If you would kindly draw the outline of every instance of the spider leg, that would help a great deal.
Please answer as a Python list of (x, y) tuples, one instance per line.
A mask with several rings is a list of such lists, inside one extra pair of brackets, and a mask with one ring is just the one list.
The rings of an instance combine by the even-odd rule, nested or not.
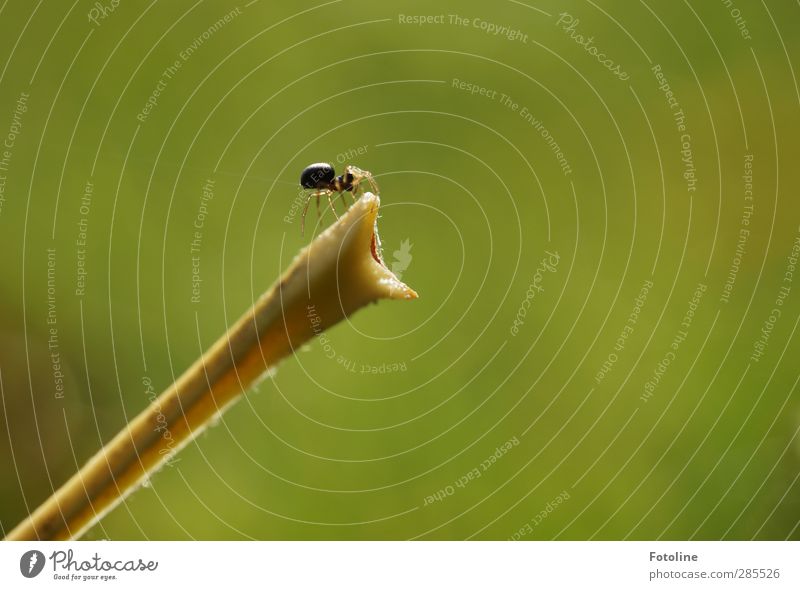
[(316, 198), (316, 207), (317, 211), (318, 219), (321, 217), (320, 202), (320, 197), (327, 192), (323, 190), (318, 190), (314, 192), (309, 192), (303, 211), (301, 219), (301, 235), (304, 235), (304, 226), (305, 220), (310, 203), (312, 198)]
[(301, 235), (304, 235), (304, 225), (306, 216), (311, 200), (312, 195), (310, 192), (307, 196), (305, 206), (304, 206), (301, 218)]
[(335, 209), (333, 199), (332, 201), (332, 196), (333, 192), (331, 191), (326, 191), (326, 195), (330, 206), (330, 208), (337, 220), (339, 217)]
[(354, 192), (359, 183), (364, 179), (368, 181), (372, 190), (375, 194), (379, 194), (379, 188), (373, 176), (370, 172), (351, 165), (346, 167), (346, 171), (353, 175), (354, 179), (353, 184), (354, 188)]
[(370, 172), (369, 172), (364, 171), (364, 175), (368, 181), (372, 189), (375, 194), (379, 194), (379, 189), (377, 184), (373, 176)]
[(357, 195), (359, 188), (359, 184), (361, 180), (361, 177), (355, 176), (351, 184), (351, 188), (350, 192), (354, 202), (354, 204), (357, 200)]

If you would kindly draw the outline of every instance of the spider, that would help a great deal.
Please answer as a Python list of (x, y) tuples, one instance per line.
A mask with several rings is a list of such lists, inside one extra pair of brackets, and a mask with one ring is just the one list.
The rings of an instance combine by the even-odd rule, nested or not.
[(316, 163), (308, 166), (301, 172), (300, 183), (303, 188), (313, 190), (308, 195), (301, 219), (301, 234), (304, 234), (304, 224), (307, 211), (312, 197), (316, 197), (318, 216), (320, 212), (320, 196), (326, 196), (334, 214), (338, 219), (334, 206), (332, 195), (337, 192), (341, 197), (346, 209), (347, 205), (343, 192), (349, 191), (355, 202), (359, 184), (366, 179), (374, 192), (378, 194), (378, 187), (371, 173), (348, 164), (342, 175), (337, 176), (334, 167), (327, 163)]

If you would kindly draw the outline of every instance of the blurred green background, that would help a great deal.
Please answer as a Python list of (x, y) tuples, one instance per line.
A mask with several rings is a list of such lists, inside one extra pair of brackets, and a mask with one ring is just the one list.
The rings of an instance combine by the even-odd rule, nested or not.
[[(110, 2), (10, 2), (0, 8), (0, 137), (6, 139), (0, 207), (0, 410), (0, 524), (6, 533), (149, 402), (146, 383), (164, 389), (268, 287), (303, 244), (295, 202), (299, 172), (312, 161), (357, 165), (377, 175), (383, 204), (380, 226), (386, 261), (421, 295), (420, 300), (373, 305), (328, 332), (333, 358), (316, 341), (295, 355), (91, 531), (87, 538), (134, 539), (799, 539), (798, 281), (790, 257), (799, 232), (798, 158), (800, 7), (790, 2), (370, 2)], [(635, 302), (647, 280), (653, 283), (639, 312)], [(707, 288), (699, 303), (689, 305), (699, 284)], [(63, 376), (63, 393), (56, 389), (55, 360)], [(202, 199), (210, 180), (214, 198)]]

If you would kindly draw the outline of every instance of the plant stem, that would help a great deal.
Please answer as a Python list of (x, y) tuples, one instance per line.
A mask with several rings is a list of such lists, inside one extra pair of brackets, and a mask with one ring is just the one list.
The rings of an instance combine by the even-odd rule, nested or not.
[(7, 535), (6, 540), (52, 540), (78, 538), (196, 436), (218, 415), (235, 401), (268, 370), (274, 367), (298, 346), (367, 304), (383, 298), (412, 299), (418, 295), (394, 276), (382, 262), (376, 225), (379, 197), (367, 192), (340, 219), (300, 252), (285, 273), (227, 332), (152, 403), (127, 425), (71, 478), (26, 519)]

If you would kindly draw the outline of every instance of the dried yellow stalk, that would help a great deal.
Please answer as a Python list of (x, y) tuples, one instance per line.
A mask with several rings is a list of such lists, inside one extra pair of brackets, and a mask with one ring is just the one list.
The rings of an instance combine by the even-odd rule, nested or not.
[(376, 224), (380, 197), (367, 192), (340, 219), (300, 252), (283, 276), (200, 358), (147, 408), (134, 419), (31, 515), (7, 535), (6, 540), (48, 540), (78, 538), (200, 432), (220, 413), (243, 394), (249, 386), (310, 338), (370, 303), (382, 299), (415, 299), (417, 294), (394, 276), (382, 261)]

